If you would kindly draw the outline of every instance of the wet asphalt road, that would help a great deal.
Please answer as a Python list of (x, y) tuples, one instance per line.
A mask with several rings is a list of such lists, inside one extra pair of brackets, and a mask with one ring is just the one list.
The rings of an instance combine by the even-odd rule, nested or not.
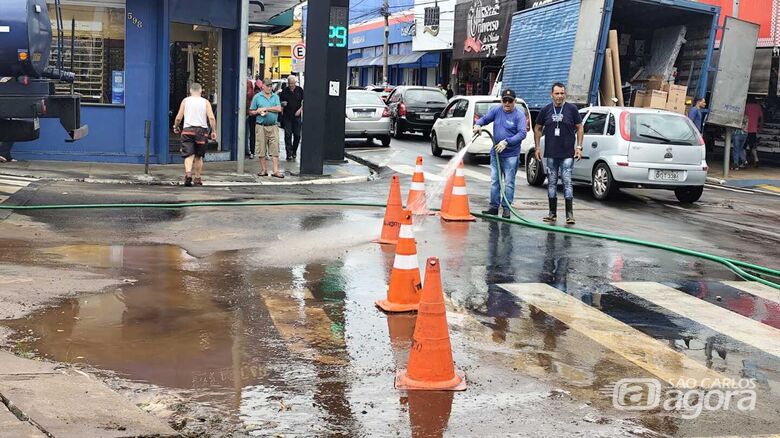
[[(27, 316), (3, 322), (16, 332), (6, 344), (19, 352), (77, 364), (102, 375), (125, 393), (148, 394), (145, 406), (176, 405), (190, 421), (182, 427), (187, 433), (268, 435), (415, 436), (718, 436), (780, 433), (780, 336), (780, 299), (777, 295), (745, 292), (735, 275), (719, 265), (658, 250), (545, 233), (512, 225), (481, 221), (469, 224), (447, 223), (428, 217), (415, 223), (419, 260), (440, 256), (455, 363), (466, 372), (469, 388), (463, 393), (407, 393), (393, 389), (392, 376), (406, 362), (415, 320), (411, 315), (385, 316), (372, 303), (384, 295), (394, 251), (369, 242), (378, 235), (383, 211), (363, 208), (249, 208), (237, 209), (48, 211), (0, 215), (0, 292), (32, 285), (54, 305), (19, 311)], [(776, 267), (780, 259), (774, 237), (779, 198), (709, 189), (700, 205), (680, 208), (671, 193), (633, 191), (606, 205), (588, 199), (588, 190), (577, 190), (578, 227), (613, 232), (707, 250)], [(9, 202), (32, 204), (98, 202), (162, 202), (196, 200), (297, 199), (385, 201), (388, 172), (375, 182), (320, 188), (185, 189), (168, 187), (96, 186), (74, 183), (35, 183), (14, 195)], [(613, 405), (614, 386), (621, 378), (682, 379), (703, 377), (752, 379), (756, 393), (755, 410), (707, 409), (688, 420), (677, 410), (625, 411)], [(61, 287), (17, 266), (45, 269), (49, 280), (61, 272), (84, 272), (117, 284), (90, 288), (88, 280), (67, 289), (91, 293), (60, 299)], [(423, 140), (394, 142), (388, 164), (401, 173), (404, 195), (410, 179), (406, 174)], [(469, 164), (468, 187), (474, 209), (485, 206), (487, 168)], [(519, 185), (518, 207), (529, 217), (541, 217), (545, 190)], [(424, 149), (427, 166), (443, 165)], [(641, 291), (631, 291), (633, 282), (649, 282)]]

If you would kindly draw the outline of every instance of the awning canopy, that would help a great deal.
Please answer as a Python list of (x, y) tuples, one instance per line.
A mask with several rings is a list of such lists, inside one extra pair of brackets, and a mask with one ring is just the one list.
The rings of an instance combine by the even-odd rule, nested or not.
[[(426, 55), (426, 52), (414, 52), (414, 53), (402, 55), (388, 55), (388, 65), (392, 65), (413, 64), (418, 62), (422, 57)], [(348, 64), (349, 67), (357, 67), (380, 66), (384, 65), (384, 58), (381, 54), (380, 56), (352, 59)]]
[(249, 16), (250, 32), (256, 32), (277, 33), (285, 30), (293, 25), (294, 15), (293, 8), (300, 3), (300, 0), (250, 0), (249, 5)]

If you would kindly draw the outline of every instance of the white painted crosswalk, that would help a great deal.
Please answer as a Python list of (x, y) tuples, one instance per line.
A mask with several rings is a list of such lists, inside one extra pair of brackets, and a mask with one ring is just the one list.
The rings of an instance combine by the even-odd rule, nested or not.
[[(704, 379), (723, 378), (718, 373), (688, 356), (670, 347), (668, 343), (658, 340), (567, 293), (546, 284), (536, 283), (499, 284), (503, 289), (597, 343), (664, 381), (677, 381), (681, 378), (693, 378), (700, 382)], [(780, 357), (780, 330), (774, 327), (662, 284), (653, 282), (619, 282), (612, 286), (739, 342), (765, 352), (776, 357)], [(738, 282), (722, 281), (724, 285), (740, 290), (757, 298), (777, 302), (778, 291), (758, 283), (744, 281)]]
[(6, 175), (0, 175), (0, 203), (4, 202), (11, 196), (23, 188), (38, 180), (36, 178), (32, 178)]
[(648, 282), (625, 282), (612, 285), (629, 293), (698, 323), (741, 342), (780, 358), (780, 330), (726, 309), (681, 292), (675, 289), (658, 283)]

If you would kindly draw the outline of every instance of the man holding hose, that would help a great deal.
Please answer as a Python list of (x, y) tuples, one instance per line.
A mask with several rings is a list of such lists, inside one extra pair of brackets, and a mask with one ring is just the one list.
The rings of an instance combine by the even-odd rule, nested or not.
[[(490, 208), (481, 213), (497, 216), (499, 204), (503, 206), (502, 218), (511, 218), (510, 207), (514, 199), (515, 182), (522, 142), (527, 134), (527, 122), (524, 112), (516, 108), (516, 94), (512, 89), (507, 89), (502, 92), (501, 97), (502, 104), (493, 108), (475, 123), (474, 133), (478, 133), (482, 126), (493, 123), (493, 136), (494, 146), (490, 153), (491, 171)], [(506, 199), (502, 200), (499, 174), (499, 170), (505, 186), (504, 194)]]

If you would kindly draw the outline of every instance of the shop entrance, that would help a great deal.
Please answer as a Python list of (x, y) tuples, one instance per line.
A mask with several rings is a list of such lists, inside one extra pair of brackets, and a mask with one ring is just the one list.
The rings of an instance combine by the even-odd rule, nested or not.
[[(217, 132), (222, 134), (221, 125), (221, 100), (222, 96), (221, 83), (221, 57), (222, 35), (221, 29), (198, 25), (175, 23), (170, 23), (170, 35), (169, 126), (172, 127), (182, 100), (188, 96), (190, 84), (194, 82), (201, 84), (203, 91), (203, 97), (211, 102), (217, 122)], [(230, 151), (224, 152), (220, 141), (209, 143), (207, 156), (210, 160), (225, 161), (230, 159)], [(172, 161), (179, 161), (180, 142), (178, 136), (169, 128), (169, 149)]]

